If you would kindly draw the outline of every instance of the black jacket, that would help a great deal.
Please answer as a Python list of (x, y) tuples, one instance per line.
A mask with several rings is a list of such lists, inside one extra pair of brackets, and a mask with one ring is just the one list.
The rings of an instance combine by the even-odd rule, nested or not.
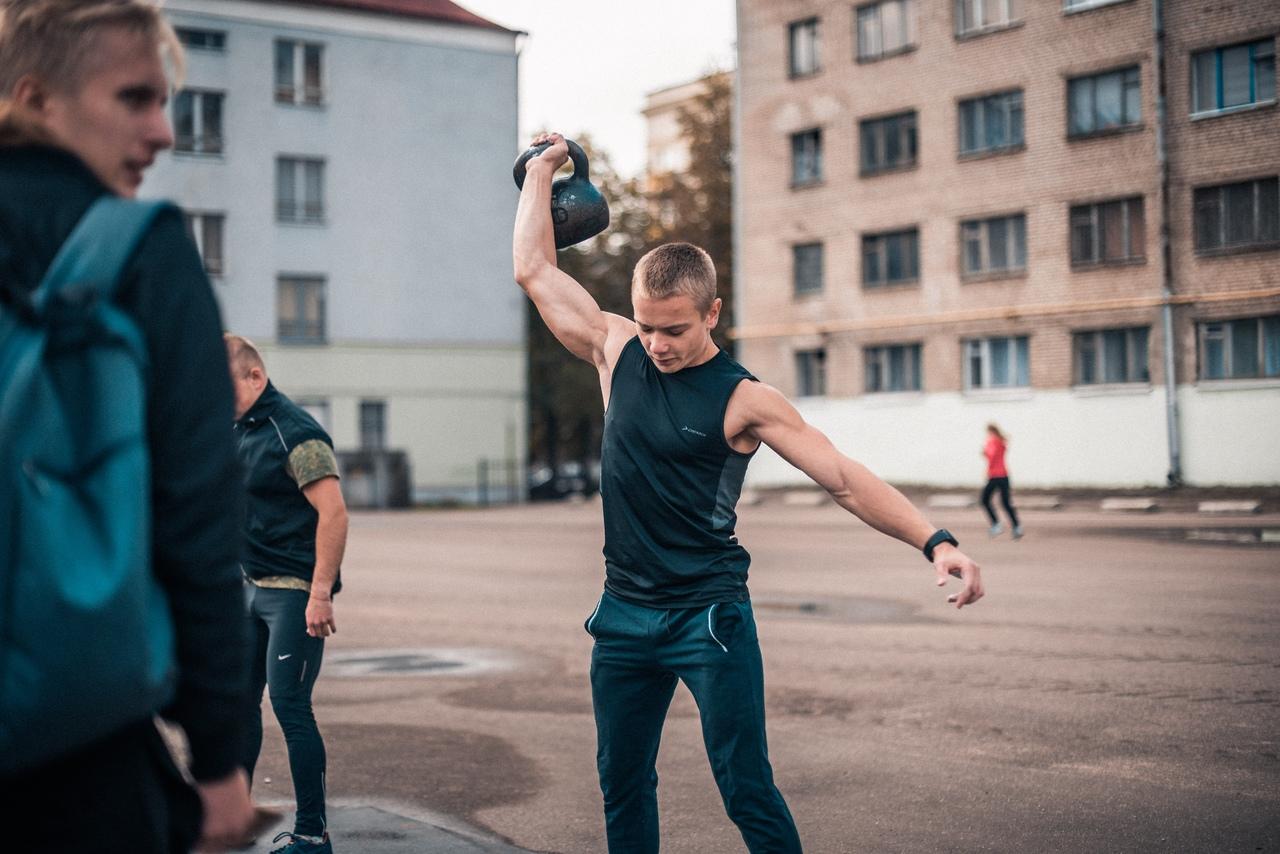
[[(332, 451), (333, 441), (314, 418), (268, 382), (259, 398), (234, 425), (239, 457), (244, 469), (246, 488), (246, 521), (242, 563), (245, 573), (252, 578), (291, 576), (311, 582), (314, 573), (318, 514), (303, 493), (292, 466), (293, 455), (304, 443), (320, 441)], [(340, 577), (330, 593), (337, 593), (341, 588)]]
[[(241, 484), (232, 439), (225, 426), (233, 416), (233, 400), (219, 313), (208, 279), (179, 214), (169, 211), (157, 219), (129, 264), (118, 291), (118, 305), (136, 321), (145, 338), (149, 360), (147, 422), (152, 471), (153, 569), (169, 599), (176, 631), (179, 680), (175, 701), (163, 713), (185, 727), (192, 749), (192, 771), (197, 780), (213, 780), (228, 774), (240, 761), (247, 660), (243, 637), (243, 583), (237, 565), (242, 507)], [(77, 158), (60, 150), (35, 146), (0, 147), (0, 290), (33, 290), (67, 236), (93, 201), (108, 191)]]

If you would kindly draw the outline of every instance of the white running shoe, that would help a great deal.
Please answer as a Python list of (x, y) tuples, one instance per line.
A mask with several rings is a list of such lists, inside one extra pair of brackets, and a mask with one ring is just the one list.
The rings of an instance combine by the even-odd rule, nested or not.
[(989, 536), (994, 537), (999, 536), (1004, 530), (1003, 526), (999, 523), (994, 523), (989, 529)]
[(1019, 526), (1014, 526), (1012, 530), (1012, 538), (1015, 540), (1021, 539), (1024, 533), (1022, 528), (1019, 524)]

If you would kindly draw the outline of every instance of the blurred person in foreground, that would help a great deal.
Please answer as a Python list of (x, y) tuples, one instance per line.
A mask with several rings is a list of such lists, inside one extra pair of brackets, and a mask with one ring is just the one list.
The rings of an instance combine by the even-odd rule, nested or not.
[(933, 527), (903, 495), (838, 450), (775, 389), (759, 381), (715, 345), (710, 334), (720, 318), (714, 265), (705, 251), (686, 243), (668, 243), (649, 252), (636, 265), (631, 288), (634, 320), (603, 312), (578, 282), (557, 268), (551, 212), (551, 177), (569, 156), (563, 136), (551, 133), (533, 140), (550, 146), (529, 161), (516, 217), (513, 251), (515, 277), (561, 344), (597, 369), (605, 405), (601, 485), (605, 531), (605, 591), (584, 627), (594, 640), (590, 672), (597, 736), (597, 760), (610, 854), (659, 851), (656, 760), (663, 723), (678, 680), (686, 683), (698, 705), (706, 750), (728, 814), (753, 854), (800, 851), (800, 841), (792, 816), (774, 782), (766, 744), (762, 661), (747, 584), (750, 556), (735, 538), (736, 505), (749, 459), (763, 443), (814, 479), (845, 509), (874, 528), (920, 549), (933, 565), (940, 586), (952, 575), (962, 579), (962, 589), (947, 599), (960, 608), (983, 597), (979, 566), (959, 551), (954, 536)]
[[(232, 439), (224, 427), (233, 410), (217, 306), (199, 257), (177, 210), (169, 207), (153, 221), (124, 270), (114, 301), (142, 332), (147, 361), (145, 414), (151, 485), (150, 566), (167, 600), (175, 633), (176, 693), (162, 714), (183, 727), (190, 747), (190, 785), (176, 766), (150, 715), (43, 765), (0, 780), (1, 847), (17, 851), (159, 853), (223, 849), (241, 839), (252, 817), (245, 772), (240, 768), (245, 677), (240, 574), (236, 564), (242, 499)], [(165, 59), (181, 67), (181, 47), (155, 5), (139, 0), (0, 0), (0, 287), (8, 304), (19, 304), (41, 280), (60, 246), (89, 207), (106, 194), (132, 199), (155, 156), (174, 142), (165, 109), (171, 88)], [(90, 536), (70, 529), (67, 537)]]

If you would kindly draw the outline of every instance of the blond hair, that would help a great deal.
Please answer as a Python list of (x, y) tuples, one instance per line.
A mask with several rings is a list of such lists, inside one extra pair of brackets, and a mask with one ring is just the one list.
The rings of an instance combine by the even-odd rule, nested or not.
[(245, 337), (229, 333), (224, 333), (224, 339), (227, 349), (229, 364), (233, 378), (242, 378), (247, 376), (254, 367), (261, 369), (265, 375), (266, 371), (265, 364), (259, 351), (253, 343)]
[(633, 275), (632, 286), (633, 295), (638, 292), (652, 298), (663, 299), (677, 295), (689, 296), (701, 314), (705, 315), (709, 312), (716, 297), (716, 271), (711, 258), (703, 249), (688, 243), (679, 242), (663, 244), (644, 255), (636, 265)]
[(36, 76), (46, 85), (62, 92), (77, 92), (92, 67), (93, 60), (100, 52), (95, 50), (96, 42), (104, 30), (119, 28), (147, 39), (170, 61), (176, 78), (180, 78), (184, 68), (184, 53), (173, 29), (153, 0), (0, 0), (0, 104), (11, 98), (18, 81), (28, 75)]

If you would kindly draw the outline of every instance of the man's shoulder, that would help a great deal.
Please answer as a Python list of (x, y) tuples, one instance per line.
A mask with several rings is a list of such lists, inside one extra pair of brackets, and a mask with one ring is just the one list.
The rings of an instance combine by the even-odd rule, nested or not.
[(278, 394), (281, 400), (272, 415), (287, 447), (291, 451), (302, 443), (314, 440), (318, 440), (331, 447), (334, 443), (327, 432), (312, 415), (282, 392)]

